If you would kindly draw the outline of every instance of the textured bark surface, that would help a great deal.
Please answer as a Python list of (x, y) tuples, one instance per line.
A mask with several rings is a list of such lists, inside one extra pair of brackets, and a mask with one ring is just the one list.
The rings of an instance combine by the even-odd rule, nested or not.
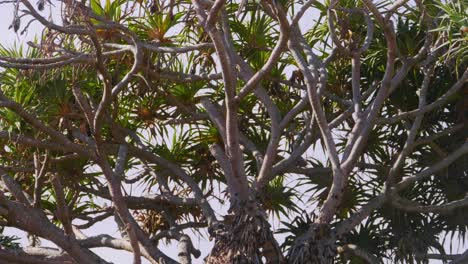
[(224, 222), (214, 232), (215, 244), (209, 256), (205, 259), (206, 263), (214, 264), (223, 263), (240, 263), (255, 264), (264, 263), (263, 257), (267, 263), (285, 263), (281, 251), (274, 238), (270, 225), (266, 219), (266, 215), (257, 212), (253, 215), (249, 214), (249, 210), (241, 209), (234, 215), (230, 215), (226, 216)]

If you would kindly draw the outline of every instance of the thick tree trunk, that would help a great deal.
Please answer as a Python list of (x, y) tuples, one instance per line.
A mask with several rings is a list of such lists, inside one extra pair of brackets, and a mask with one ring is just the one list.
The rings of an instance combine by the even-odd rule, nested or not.
[(287, 258), (287, 264), (332, 264), (337, 254), (336, 242), (328, 224), (322, 224), (314, 223), (306, 234), (298, 238), (293, 246), (289, 251)]
[(222, 264), (231, 263), (254, 264), (267, 263), (276, 264), (285, 263), (283, 256), (277, 242), (274, 237), (269, 224), (264, 213), (257, 211), (253, 216), (245, 210), (240, 210), (234, 215), (229, 215), (225, 217), (224, 223), (220, 225), (218, 229), (212, 232), (215, 239), (215, 245), (212, 250), (210, 255), (205, 260), (207, 264)]
[(225, 225), (218, 230), (215, 235), (216, 238), (215, 245), (211, 253), (205, 260), (207, 264), (223, 264), (227, 263), (238, 264), (258, 264), (262, 263), (271, 264), (280, 264), (284, 263), (293, 264), (333, 264), (338, 251), (337, 250), (336, 242), (327, 224), (315, 224), (311, 227), (311, 231), (296, 240), (295, 244), (289, 251), (288, 257), (284, 258), (278, 245), (274, 239), (268, 223), (262, 218), (258, 216), (252, 217), (246, 215), (242, 215), (226, 221)]

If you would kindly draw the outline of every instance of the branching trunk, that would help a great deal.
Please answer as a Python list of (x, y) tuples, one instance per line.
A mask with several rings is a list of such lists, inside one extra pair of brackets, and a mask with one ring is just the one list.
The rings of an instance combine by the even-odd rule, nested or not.
[(312, 224), (308, 233), (298, 238), (293, 247), (289, 251), (287, 258), (288, 260), (288, 264), (298, 264), (302, 263), (307, 264), (333, 264), (337, 253), (336, 239), (332, 234), (329, 225), (325, 224)]
[[(217, 264), (226, 263), (239, 264), (284, 263), (284, 260), (280, 249), (272, 233), (270, 224), (266, 221), (266, 215), (258, 213), (252, 217), (247, 210), (240, 210), (237, 215), (230, 215), (226, 216), (225, 220), (219, 228), (214, 231), (215, 245), (210, 254), (205, 260), (207, 264)], [(262, 261), (266, 258), (266, 262)]]

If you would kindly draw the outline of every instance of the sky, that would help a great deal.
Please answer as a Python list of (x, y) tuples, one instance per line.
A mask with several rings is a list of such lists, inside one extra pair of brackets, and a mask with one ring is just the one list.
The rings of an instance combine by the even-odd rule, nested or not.
[[(11, 4), (2, 4), (0, 7), (0, 44), (7, 47), (11, 47), (15, 43), (25, 43), (28, 41), (33, 39), (36, 34), (40, 34), (42, 27), (38, 22), (33, 22), (26, 33), (22, 35), (14, 33), (12, 29), (8, 29), (11, 23), (13, 15), (13, 9)], [(116, 263), (132, 263), (132, 254), (128, 252), (110, 249), (105, 249), (92, 249), (95, 251), (101, 256), (107, 260)], [(97, 224), (88, 230), (84, 230), (84, 233), (90, 235), (105, 233), (115, 237), (119, 237), (114, 221), (111, 218)], [(193, 245), (202, 251), (202, 257), (197, 259), (193, 259), (193, 263), (202, 263), (203, 259), (212, 247), (214, 241), (209, 241), (205, 238), (193, 234), (189, 234), (192, 238)], [(174, 243), (170, 245), (159, 247), (163, 252), (177, 260), (177, 244)], [(10, 235), (16, 235), (20, 237), (23, 244), (27, 246), (27, 241), (23, 232), (12, 228), (6, 230), (5, 234)], [(314, 16), (310, 13), (306, 15), (301, 23), (303, 27), (308, 27)], [(213, 203), (214, 208), (220, 209), (219, 214), (221, 215), (225, 211), (220, 204)], [(278, 218), (273, 223), (273, 229), (278, 228)], [(43, 246), (53, 246), (50, 242), (44, 241)], [(433, 264), (442, 263), (439, 261), (432, 261), (429, 263)], [(446, 248), (447, 252), (450, 252), (450, 248), (446, 242)], [(284, 238), (284, 236), (278, 236), (280, 243)], [(27, 23), (26, 21), (22, 21), (22, 26)], [(456, 251), (462, 251), (462, 249), (453, 249)], [(143, 263), (149, 263), (145, 259)]]

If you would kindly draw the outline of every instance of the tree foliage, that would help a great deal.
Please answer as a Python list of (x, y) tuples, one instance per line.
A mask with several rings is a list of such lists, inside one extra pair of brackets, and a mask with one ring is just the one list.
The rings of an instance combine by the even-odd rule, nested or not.
[[(467, 72), (468, 6), (465, 1), (416, 0), (412, 1), (331, 0), (234, 2), (221, 0), (165, 1), (44, 1), (17, 0), (1, 2), (12, 7), (14, 17), (10, 29), (23, 34), (33, 22), (43, 24), (43, 30), (36, 40), (25, 45), (0, 48), (0, 187), (0, 258), (13, 263), (107, 263), (106, 258), (89, 249), (103, 247), (132, 252), (136, 264), (144, 258), (153, 263), (190, 263), (201, 254), (190, 241), (194, 234), (215, 240), (205, 263), (429, 263), (430, 258), (459, 263), (468, 262), (468, 253), (454, 254), (444, 251), (444, 242), (464, 245), (468, 229), (468, 140), (468, 105)], [(81, 232), (103, 221), (114, 221), (121, 235), (97, 234), (88, 237)], [(30, 245), (19, 244), (16, 237), (2, 235), (4, 227), (14, 227), (28, 234)], [(180, 250), (177, 261), (164, 252), (161, 241), (177, 243)], [(275, 232), (268, 219), (281, 220), (280, 228)], [(57, 248), (41, 247), (40, 239), (51, 241)]]

